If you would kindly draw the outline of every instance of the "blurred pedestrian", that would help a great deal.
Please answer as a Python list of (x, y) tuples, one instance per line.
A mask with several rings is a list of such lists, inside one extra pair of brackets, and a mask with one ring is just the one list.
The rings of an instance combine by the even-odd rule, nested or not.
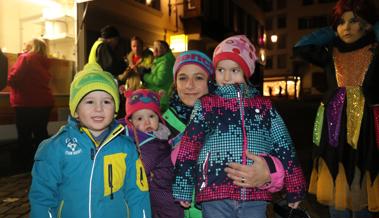
[(142, 39), (137, 36), (133, 36), (131, 40), (131, 52), (127, 56), (128, 66), (126, 70), (125, 70), (123, 74), (119, 75), (118, 79), (121, 81), (125, 81), (125, 87), (128, 89), (135, 90), (142, 87), (141, 77), (146, 73), (150, 72), (153, 60), (153, 53), (148, 48), (144, 48), (144, 44)]
[[(101, 30), (101, 36), (93, 45), (90, 52), (89, 56), (88, 63), (96, 63), (100, 65), (104, 71), (110, 72), (117, 81), (119, 86), (123, 82), (118, 79), (118, 76), (122, 74), (125, 70), (127, 66), (124, 58), (124, 54), (122, 54), (124, 50), (121, 40), (119, 32), (115, 26), (109, 25), (105, 25)], [(117, 118), (122, 118), (125, 114), (124, 106), (125, 102), (124, 95), (120, 94), (120, 109), (118, 113)]]
[(53, 95), (49, 83), (52, 77), (51, 73), (49, 70), (49, 61), (47, 57), (47, 47), (45, 42), (39, 39), (33, 39), (26, 45), (30, 46), (30, 50), (20, 54), (15, 63), (11, 68), (8, 77), (8, 83), (10, 87), (10, 105), (15, 109), (16, 115), (16, 123), (20, 160), (25, 167), (30, 165), (36, 149), (40, 142), (48, 137), (48, 132), (47, 127), (51, 110), (53, 106)]
[(154, 58), (152, 67), (150, 73), (145, 74), (143, 77), (143, 84), (145, 88), (155, 91), (165, 90), (165, 95), (161, 99), (161, 110), (163, 111), (167, 110), (169, 98), (168, 93), (173, 81), (173, 73), (172, 75), (173, 67), (175, 62), (175, 58), (170, 48), (166, 41), (160, 40), (156, 40), (158, 41), (154, 41), (154, 52), (153, 50)]
[(111, 25), (107, 25), (101, 29), (101, 36), (93, 45), (90, 52), (89, 57), (88, 63), (97, 63), (101, 66), (103, 70), (109, 72), (117, 79), (118, 75), (123, 73), (127, 66), (122, 55), (117, 52), (118, 46), (120, 46), (120, 36), (119, 32), (115, 27)]

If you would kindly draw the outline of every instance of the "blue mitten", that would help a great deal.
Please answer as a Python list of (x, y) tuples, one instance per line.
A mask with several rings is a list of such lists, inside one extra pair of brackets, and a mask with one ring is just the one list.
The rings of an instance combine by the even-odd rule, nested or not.
[[(294, 47), (304, 46), (309, 45), (315, 45), (322, 46), (327, 44), (332, 41), (336, 38), (336, 34), (334, 30), (329, 26), (330, 27), (325, 27), (315, 31), (307, 35), (302, 37), (295, 45)], [(378, 26), (378, 30), (379, 32), (379, 28)], [(377, 37), (379, 36), (378, 34)]]

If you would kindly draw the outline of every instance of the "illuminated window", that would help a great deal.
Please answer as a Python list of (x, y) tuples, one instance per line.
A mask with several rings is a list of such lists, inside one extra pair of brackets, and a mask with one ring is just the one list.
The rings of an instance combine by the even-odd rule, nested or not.
[(154, 9), (159, 10), (160, 10), (160, 0), (135, 0), (135, 1), (145, 5)]
[(282, 97), (287, 96), (290, 98), (298, 98), (300, 93), (300, 85), (301, 81), (299, 77), (278, 77), (276, 78), (270, 78), (264, 81), (263, 86), (263, 95), (265, 96), (278, 97)]
[(177, 52), (182, 52), (187, 50), (188, 40), (188, 36), (184, 34), (179, 34), (181, 35), (174, 35), (170, 36), (170, 47), (172, 51), (172, 52), (176, 53)]

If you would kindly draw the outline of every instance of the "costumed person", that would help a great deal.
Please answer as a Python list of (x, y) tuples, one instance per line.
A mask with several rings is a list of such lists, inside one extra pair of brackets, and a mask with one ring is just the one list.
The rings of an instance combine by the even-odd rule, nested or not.
[[(324, 69), (326, 74), (327, 90), (318, 109), (313, 132), (314, 154), (313, 168), (310, 181), (309, 192), (316, 195), (318, 202), (329, 206), (330, 216), (334, 218), (363, 217), (371, 217), (370, 212), (379, 212), (379, 104), (378, 85), (379, 81), (378, 44), (372, 27), (378, 20), (377, 10), (369, 1), (359, 0), (339, 0), (336, 4), (333, 11), (333, 21), (332, 26), (323, 28), (301, 38), (294, 48), (294, 55), (302, 58)], [(379, 26), (375, 25), (377, 31)]]
[(152, 218), (151, 213), (148, 184), (143, 165), (134, 144), (130, 138), (122, 134), (124, 130), (123, 126), (115, 121), (114, 117), (118, 110), (119, 92), (116, 82), (111, 74), (102, 70), (98, 64), (87, 64), (82, 71), (76, 74), (71, 84), (69, 105), (70, 111), (70, 116), (67, 124), (60, 129), (58, 133), (41, 143), (37, 151), (32, 172), (32, 182), (29, 193), (29, 200), (31, 207), (30, 217), (34, 218), (67, 217), (91, 217), (95, 218), (106, 217), (123, 217)]
[[(305, 179), (296, 156), (296, 152), (284, 123), (269, 99), (261, 96), (256, 89), (248, 85), (248, 79), (254, 71), (256, 58), (255, 49), (246, 36), (240, 35), (227, 38), (216, 47), (213, 57), (213, 63), (215, 67), (215, 90), (202, 97), (195, 103), (189, 123), (186, 127), (180, 142), (180, 146), (175, 166), (176, 177), (173, 187), (174, 198), (184, 207), (190, 206), (193, 188), (196, 192), (196, 202), (201, 204), (203, 218), (241, 217), (266, 217), (266, 206), (271, 198), (271, 194), (266, 186), (255, 188), (242, 187), (234, 183), (233, 179), (229, 178), (224, 170), (230, 162), (238, 162), (244, 165), (251, 165), (252, 161), (247, 157), (247, 151), (260, 155), (272, 160), (269, 155), (273, 156), (280, 160), (284, 177), (284, 186), (287, 192), (288, 205), (296, 209), (305, 195)], [(240, 183), (245, 183), (247, 178), (239, 177)]]

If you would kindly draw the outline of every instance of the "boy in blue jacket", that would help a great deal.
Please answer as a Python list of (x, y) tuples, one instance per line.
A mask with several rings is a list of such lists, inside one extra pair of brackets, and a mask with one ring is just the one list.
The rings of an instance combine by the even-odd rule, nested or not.
[(117, 85), (111, 74), (102, 70), (96, 63), (85, 66), (83, 71), (78, 73), (71, 84), (69, 105), (71, 114), (67, 124), (55, 135), (40, 144), (35, 157), (35, 161), (32, 172), (32, 184), (30, 190), (29, 197), (31, 208), (31, 217), (41, 218), (48, 217), (108, 217), (123, 217), (142, 218), (151, 217), (150, 203), (147, 180), (144, 169), (135, 146), (131, 140), (122, 134), (124, 127), (113, 120), (119, 109), (119, 97)]

